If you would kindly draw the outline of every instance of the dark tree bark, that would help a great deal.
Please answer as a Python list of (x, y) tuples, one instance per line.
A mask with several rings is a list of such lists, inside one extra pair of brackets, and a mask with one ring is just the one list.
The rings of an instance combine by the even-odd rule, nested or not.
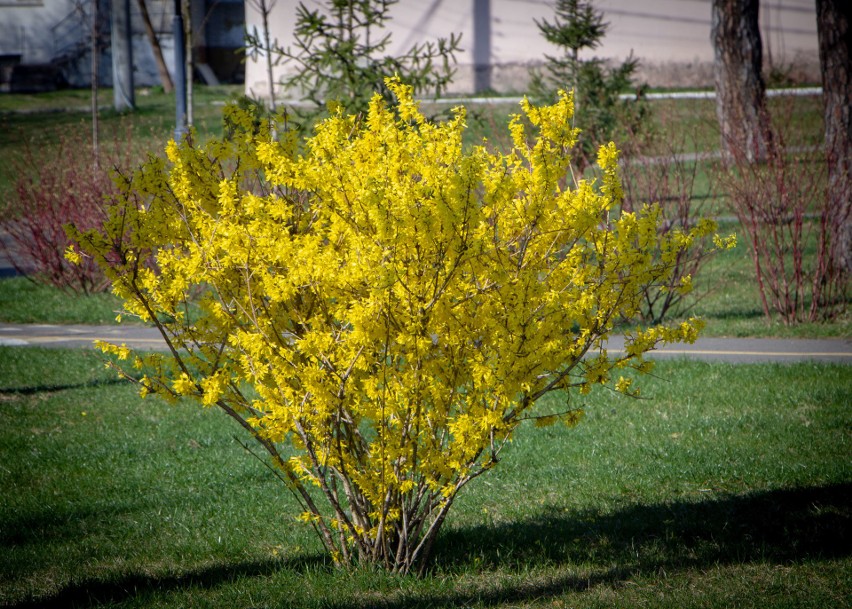
[(748, 160), (765, 158), (771, 142), (770, 124), (765, 101), (765, 83), (762, 76), (762, 45), (758, 20), (758, 0), (712, 0), (712, 40), (714, 47), (714, 69), (717, 115), (721, 131), (723, 153), (728, 157), (743, 155)]
[(163, 89), (165, 93), (171, 93), (174, 88), (173, 83), (163, 56), (162, 50), (155, 32), (149, 13), (147, 9), (146, 0), (138, 0), (138, 4), (140, 13), (147, 37), (151, 46)]
[(833, 242), (833, 260), (837, 269), (848, 274), (852, 271), (852, 176), (852, 103), (852, 4), (848, 0), (816, 0), (819, 49), (823, 91), (826, 153), (829, 175), (828, 193), (832, 222), (838, 231)]

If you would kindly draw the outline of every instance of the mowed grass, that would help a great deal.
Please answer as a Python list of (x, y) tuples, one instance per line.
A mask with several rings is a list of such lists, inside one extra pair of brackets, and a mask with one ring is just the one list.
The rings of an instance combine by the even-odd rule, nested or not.
[[(852, 336), (852, 312), (849, 307), (848, 294), (844, 310), (839, 306), (835, 319), (786, 325), (775, 315), (769, 320), (765, 317), (762, 307), (758, 285), (755, 279), (754, 261), (746, 236), (735, 222), (721, 221), (718, 232), (724, 236), (735, 232), (739, 238), (735, 248), (712, 255), (701, 267), (694, 280), (694, 290), (684, 300), (682, 304), (666, 321), (673, 322), (694, 315), (701, 317), (707, 323), (701, 336), (811, 338), (847, 338)], [(815, 238), (812, 231), (809, 247), (806, 251), (805, 264), (806, 277), (816, 258), (813, 242)]]
[(852, 596), (852, 464), (851, 368), (816, 364), (736, 366), (693, 362), (659, 362), (654, 376), (642, 378), (642, 401), (603, 392), (581, 399), (588, 415), (578, 427), (522, 428), (494, 471), (474, 482), (461, 496), (441, 535), (431, 573), (423, 580), (386, 574), (366, 567), (338, 572), (323, 555), (311, 532), (293, 520), (298, 510), (280, 482), (236, 441), (244, 434), (219, 411), (139, 399), (131, 386), (117, 381), (93, 352), (0, 347), (0, 579), (0, 605), (19, 607), (673, 607), (845, 607)]
[[(39, 149), (48, 150), (56, 146), (58, 137), (72, 138), (77, 135), (84, 142), (91, 142), (92, 124), (90, 109), (90, 92), (82, 90), (64, 90), (50, 93), (32, 94), (5, 94), (0, 97), (0, 195), (7, 196), (11, 193), (27, 148), (37, 153)], [(175, 127), (175, 94), (165, 94), (155, 89), (136, 89), (136, 110), (129, 113), (113, 111), (109, 106), (112, 102), (112, 89), (101, 89), (99, 96), (99, 141), (105, 151), (131, 152), (141, 160), (149, 154), (161, 155), (167, 140), (173, 136)], [(194, 88), (194, 126), (202, 137), (222, 132), (222, 106), (230, 99), (243, 93), (239, 86), (198, 87)], [(79, 154), (90, 154), (88, 149)]]
[(66, 292), (54, 287), (38, 284), (25, 277), (18, 276), (0, 279), (0, 321), (10, 323), (94, 324), (114, 324), (118, 313), (122, 309), (120, 300), (109, 293), (103, 293), (86, 295)]
[[(707, 322), (705, 336), (724, 336), (847, 337), (852, 335), (852, 321), (849, 310), (830, 322), (808, 323), (790, 327), (764, 318), (750, 254), (744, 233), (735, 223), (725, 223), (720, 231), (740, 233), (737, 249), (719, 255), (706, 264), (695, 279), (696, 291), (690, 299), (687, 313), (701, 315)], [(32, 106), (44, 111), (68, 106), (81, 111), (28, 114), (0, 112), (0, 195), (12, 188), (15, 158), (19, 158), (27, 142), (33, 146), (51, 146), (58, 130), (76, 130), (85, 136), (91, 126), (85, 111), (88, 93), (71, 91), (41, 96), (4, 96), (0, 110), (18, 110)], [(112, 323), (121, 304), (109, 296), (80, 297), (33, 285), (22, 278), (0, 279), (0, 322), (27, 323)], [(667, 147), (647, 152), (669, 157), (674, 152), (706, 152), (718, 149), (719, 137), (713, 100), (662, 100), (649, 102), (651, 129), (660, 135), (654, 141)], [(102, 113), (102, 136), (106, 147), (130, 130), (133, 146), (143, 153), (160, 154), (174, 127), (173, 96), (151, 90), (137, 95), (138, 111), (122, 115), (108, 110)], [(821, 97), (775, 97), (768, 100), (775, 122), (784, 126), (786, 142), (792, 146), (814, 146), (822, 137)], [(495, 146), (507, 145), (506, 123), (510, 114), (520, 111), (516, 103), (498, 103), (471, 108), (467, 144), (478, 142), (485, 136)], [(730, 205), (720, 194), (719, 181), (720, 170), (716, 161), (699, 162), (693, 191), (695, 209), (702, 215), (730, 218)], [(202, 137), (221, 133), (221, 104), (241, 91), (233, 87), (196, 87), (196, 124)], [(105, 89), (100, 98), (109, 102), (112, 93)], [(425, 106), (427, 114), (447, 108)]]

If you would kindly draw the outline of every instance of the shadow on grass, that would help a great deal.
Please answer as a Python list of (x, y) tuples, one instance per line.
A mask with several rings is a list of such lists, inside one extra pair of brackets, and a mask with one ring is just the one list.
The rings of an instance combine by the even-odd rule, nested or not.
[(4, 279), (18, 277), (22, 277), (26, 275), (17, 269), (11, 267), (7, 267), (3, 266), (5, 267), (0, 267), (0, 279)]
[(8, 387), (0, 388), (0, 395), (34, 395), (42, 393), (48, 393), (87, 388), (94, 388), (115, 385), (125, 385), (131, 382), (124, 378), (111, 378), (109, 379), (96, 379), (77, 383), (57, 384), (45, 384), (32, 386), (14, 387)]
[[(568, 592), (580, 592), (604, 585), (618, 588), (630, 578), (731, 564), (765, 563), (786, 564), (799, 561), (841, 558), (851, 556), (852, 483), (818, 487), (771, 491), (704, 501), (684, 501), (651, 505), (635, 505), (609, 514), (594, 510), (572, 511), (556, 506), (542, 508), (537, 514), (518, 522), (447, 529), (437, 545), (435, 572), (448, 576), (490, 571), (512, 573), (558, 566), (548, 576), (518, 584), (517, 577), (475, 592), (429, 591), (422, 587), (402, 588), (401, 594), (388, 599), (334, 598), (334, 590), (322, 599), (313, 599), (313, 604), (342, 609), (373, 607), (378, 609), (519, 603), (550, 598)], [(178, 590), (193, 587), (213, 588), (241, 578), (263, 577), (281, 570), (303, 571), (334, 568), (321, 557), (309, 557), (287, 562), (274, 561), (215, 566), (173, 577), (133, 575), (113, 582), (81, 582), (63, 590), (55, 596), (21, 604), (14, 607), (91, 607), (116, 603), (148, 593)]]
[(10, 606), (15, 609), (57, 609), (111, 606), (129, 599), (155, 592), (159, 593), (192, 588), (214, 588), (241, 579), (268, 576), (281, 569), (305, 570), (326, 564), (324, 557), (308, 557), (287, 561), (274, 560), (215, 565), (178, 575), (151, 576), (140, 574), (131, 574), (115, 581), (85, 581), (68, 586), (54, 596), (27, 601)]
[(642, 572), (753, 562), (783, 563), (808, 559), (829, 559), (852, 555), (852, 500), (852, 483), (827, 486), (766, 491), (702, 501), (684, 501), (661, 504), (631, 506), (608, 514), (593, 510), (567, 512), (558, 507), (543, 508), (534, 516), (520, 522), (497, 525), (485, 525), (444, 532), (437, 547), (437, 560), (442, 569), (452, 571), (468, 569), (472, 560), (486, 568), (498, 568), (564, 563), (632, 566)]
[[(749, 321), (765, 319), (764, 313), (760, 308), (730, 307), (725, 310), (713, 312), (712, 319), (720, 321), (735, 321), (740, 320), (744, 322)], [(707, 314), (709, 318), (712, 315)]]

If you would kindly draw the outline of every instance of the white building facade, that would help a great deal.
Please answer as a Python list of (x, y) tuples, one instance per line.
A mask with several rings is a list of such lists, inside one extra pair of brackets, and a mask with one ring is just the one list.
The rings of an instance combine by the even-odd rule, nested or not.
[[(546, 54), (554, 54), (558, 50), (542, 39), (535, 20), (553, 20), (555, 2), (551, 0), (401, 0), (390, 8), (391, 54), (401, 54), (415, 44), (460, 32), (462, 50), (457, 55), (457, 72), (450, 93), (467, 94), (489, 89), (501, 92), (523, 93), (528, 83), (530, 67), (541, 64)], [(594, 2), (610, 25), (602, 46), (592, 52), (598, 57), (620, 62), (632, 53), (641, 61), (639, 79), (653, 86), (678, 87), (704, 87), (712, 85), (711, 0), (598, 0)], [(763, 0), (761, 4), (761, 25), (764, 53), (769, 68), (786, 74), (795, 82), (818, 82), (819, 76), (815, 7), (814, 0)], [(298, 0), (275, 0), (270, 15), (270, 37), (284, 48), (291, 44)], [(247, 62), (245, 81), (247, 95), (262, 96), (268, 89), (265, 63), (262, 56)], [(249, 30), (262, 32), (261, 19), (253, 1), (246, 4), (246, 25)], [(275, 67), (275, 81), (294, 66), (284, 63)], [(321, 0), (303, 0), (307, 8), (320, 8), (326, 4)], [(281, 91), (281, 95), (293, 97), (293, 92)]]

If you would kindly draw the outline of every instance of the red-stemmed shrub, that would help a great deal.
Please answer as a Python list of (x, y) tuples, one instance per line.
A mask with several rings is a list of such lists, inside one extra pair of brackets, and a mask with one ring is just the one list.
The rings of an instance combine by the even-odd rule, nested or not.
[(67, 291), (89, 293), (105, 291), (110, 286), (102, 271), (92, 260), (84, 259), (77, 266), (64, 258), (66, 250), (75, 245), (67, 236), (63, 226), (70, 223), (79, 228), (97, 228), (104, 221), (106, 201), (117, 191), (110, 174), (113, 170), (130, 165), (130, 137), (120, 142), (118, 136), (110, 145), (102, 146), (98, 154), (93, 154), (91, 146), (80, 133), (56, 133), (54, 146), (35, 147), (29, 142), (25, 147), (21, 159), (16, 165), (17, 176), (12, 195), (0, 203), (0, 217), (7, 236), (1, 243), (15, 269), (35, 282), (52, 285)]
[[(768, 321), (776, 314), (785, 325), (831, 319), (844, 310), (849, 279), (837, 263), (834, 244), (844, 223), (849, 222), (849, 207), (841, 208), (830, 204), (826, 159), (822, 150), (817, 147), (789, 146), (782, 131), (776, 129), (772, 135), (772, 144), (762, 159), (752, 160), (746, 151), (736, 151), (722, 164), (718, 179), (728, 195), (731, 209), (738, 219), (750, 248), (763, 311)], [(847, 200), (852, 193), (844, 192), (834, 199)]]
[[(621, 164), (621, 177), (624, 194), (623, 207), (625, 211), (638, 211), (646, 204), (658, 204), (662, 221), (658, 228), (660, 239), (675, 229), (687, 233), (694, 228), (701, 218), (708, 215), (706, 202), (715, 198), (714, 183), (710, 181), (704, 193), (696, 193), (700, 167), (708, 160), (701, 155), (683, 153), (689, 146), (686, 131), (673, 140), (669, 134), (677, 130), (669, 128), (632, 134), (625, 143), (625, 157)], [(694, 290), (687, 296), (687, 289), (715, 249), (708, 236), (688, 251), (681, 251), (674, 261), (672, 272), (664, 282), (648, 284), (644, 289), (639, 315), (643, 322), (656, 324), (673, 317), (683, 316), (707, 293), (708, 289)]]

